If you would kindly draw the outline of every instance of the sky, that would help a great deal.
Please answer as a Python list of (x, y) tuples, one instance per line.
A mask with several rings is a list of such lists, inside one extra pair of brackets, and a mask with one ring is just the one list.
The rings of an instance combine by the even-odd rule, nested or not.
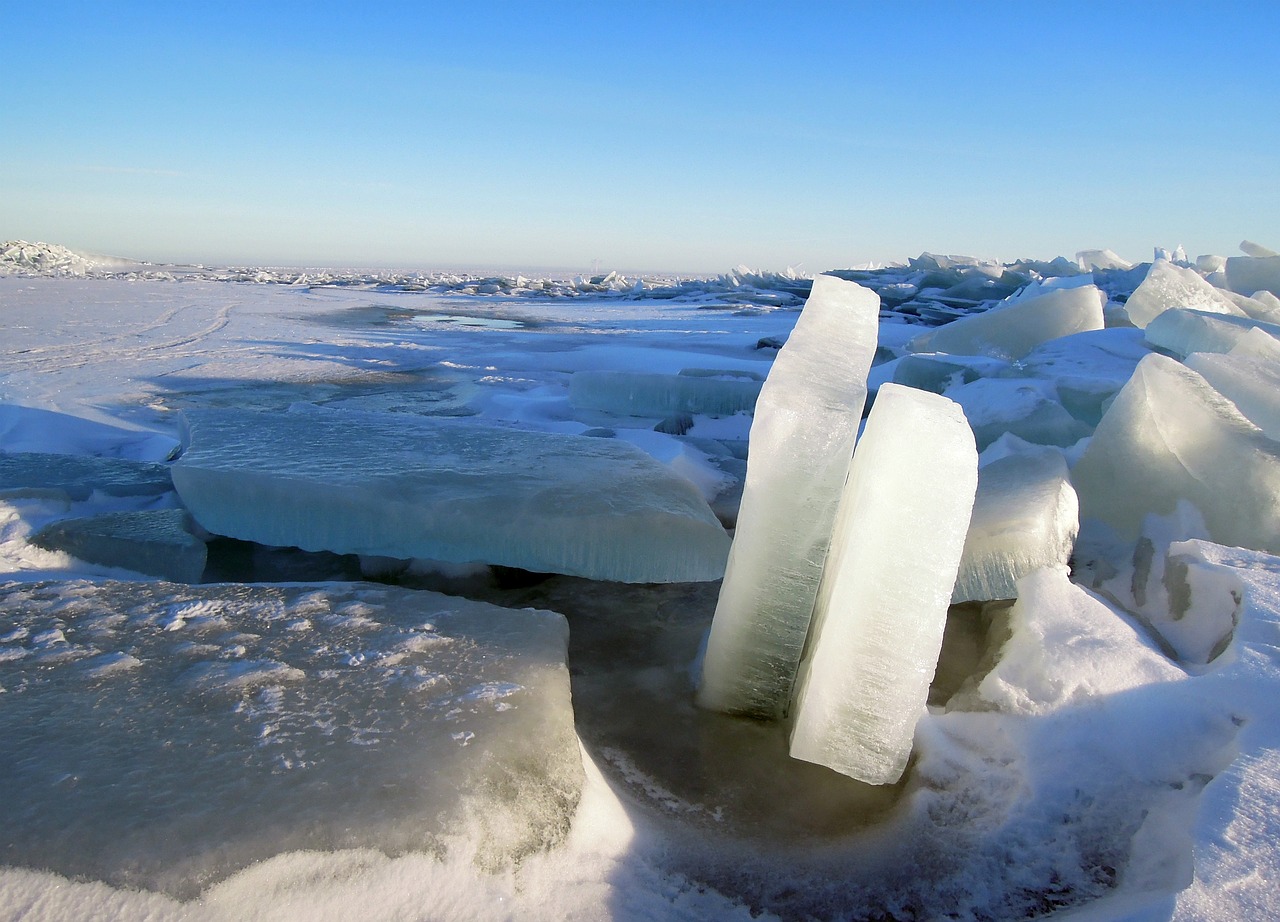
[(1231, 256), (1245, 237), (1280, 250), (1280, 3), (898, 2), (859, 3), (653, 2), (284, 3), (0, 2), (0, 239), (43, 240), (77, 249), (154, 261), (236, 265), (556, 268), (715, 273), (737, 266), (810, 271), (905, 259), (925, 251), (1012, 260), (1108, 246), (1130, 260), (1150, 259), (1155, 245)]

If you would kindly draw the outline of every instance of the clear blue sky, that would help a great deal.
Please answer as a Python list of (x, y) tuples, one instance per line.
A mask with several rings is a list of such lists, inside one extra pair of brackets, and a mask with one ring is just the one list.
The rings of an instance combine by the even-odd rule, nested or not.
[(777, 2), (407, 3), (0, 2), (0, 239), (25, 238), (152, 260), (304, 265), (539, 266), (718, 271), (733, 267), (824, 269), (935, 251), (1004, 258), (1047, 257), (1105, 245), (1132, 259), (1149, 258), (1153, 244), (1232, 255), (1243, 237), (1280, 249), (1280, 2), (1190, 3)]

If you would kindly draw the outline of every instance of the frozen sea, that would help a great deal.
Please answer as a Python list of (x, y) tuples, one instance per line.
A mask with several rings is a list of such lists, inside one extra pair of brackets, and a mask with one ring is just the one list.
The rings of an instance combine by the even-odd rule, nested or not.
[[(0, 772), (13, 803), (0, 814), (0, 919), (1027, 919), (1240, 919), (1280, 914), (1280, 721), (1280, 557), (1196, 539), (1176, 548), (1204, 591), (1234, 598), (1225, 645), (1207, 665), (1179, 657), (1132, 596), (1131, 558), (1098, 550), (1091, 574), (1039, 570), (1020, 581), (1017, 602), (955, 604), (906, 775), (875, 787), (789, 757), (785, 726), (702, 711), (693, 705), (699, 653), (716, 606), (719, 581), (626, 582), (451, 560), (403, 560), (266, 545), (202, 532), (208, 560), (196, 584), (169, 583), (122, 563), (92, 563), (38, 541), (42, 529), (74, 519), (182, 509), (161, 473), (182, 452), (185, 411), (254, 411), (263, 419), (319, 413), (610, 440), (634, 446), (699, 495), (725, 529), (733, 529), (749, 449), (751, 382), (762, 381), (800, 313), (809, 279), (740, 270), (715, 279), (569, 279), (152, 267), (32, 249), (0, 275), (0, 451), (54, 457), (0, 480)], [(1027, 355), (950, 357), (939, 384), (989, 436), (984, 464), (1033, 441), (1077, 462), (1103, 409), (1152, 347), (1137, 330), (1111, 327), (1063, 336)], [(1146, 270), (1100, 265), (1092, 276), (1063, 261), (1014, 267), (923, 257), (909, 266), (850, 272), (883, 298), (873, 388), (891, 377), (910, 343), (951, 319), (984, 312), (1023, 286), (1100, 286), (1114, 315)], [(670, 407), (635, 401), (634, 376), (678, 376), (726, 383), (697, 391), (708, 403)], [(131, 462), (131, 473), (59, 474), (67, 458)]]

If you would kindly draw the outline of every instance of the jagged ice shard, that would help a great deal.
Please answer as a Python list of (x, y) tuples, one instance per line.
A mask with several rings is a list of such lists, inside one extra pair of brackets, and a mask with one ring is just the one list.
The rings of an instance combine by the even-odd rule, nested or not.
[(945, 397), (895, 385), (883, 386), (854, 456), (840, 502), (836, 525), (815, 608), (808, 646), (798, 674), (790, 754), (871, 784), (892, 783), (901, 777), (911, 751), (915, 726), (924, 709), (940, 651), (944, 628), (977, 489), (977, 455), (972, 432), (959, 406)]
[(806, 638), (843, 482), (846, 477), (866, 395), (866, 378), (877, 343), (879, 296), (855, 283), (820, 274), (786, 345), (782, 348), (761, 391), (751, 431), (747, 473), (736, 532), (703, 663), (698, 703), (709, 710), (777, 719), (785, 714)]
[(209, 532), (273, 545), (375, 556), (487, 563), (622, 582), (666, 582), (712, 580), (722, 575), (730, 541), (696, 486), (638, 449), (618, 440), (559, 435), (443, 419), (414, 418), (407, 415), (318, 410), (272, 414), (233, 410), (206, 410), (186, 413), (187, 449), (172, 471), (175, 486), (196, 521)]
[(1086, 451), (1072, 470), (1072, 480), (1079, 496), (1081, 517), (1103, 520), (1128, 541), (1137, 537), (1145, 515), (1172, 513), (1180, 499), (1188, 501), (1200, 512), (1214, 542), (1280, 553), (1280, 443), (1268, 437), (1196, 372), (1165, 356), (1154, 354), (1145, 357), (1102, 419)]

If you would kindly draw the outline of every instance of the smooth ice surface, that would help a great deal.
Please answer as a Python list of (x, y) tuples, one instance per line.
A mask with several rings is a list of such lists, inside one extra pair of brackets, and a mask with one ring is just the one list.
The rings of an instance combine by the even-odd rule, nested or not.
[(208, 531), (272, 545), (367, 555), (462, 562), (481, 561), (532, 570), (633, 582), (709, 580), (721, 576), (730, 540), (695, 486), (639, 450), (618, 440), (560, 435), (442, 419), (416, 419), (406, 415), (324, 411), (269, 414), (230, 410), (207, 410), (187, 414), (189, 447), (173, 468), (174, 485), (196, 520)]
[(944, 397), (895, 385), (883, 386), (856, 451), (841, 499), (832, 545), (823, 574), (806, 653), (798, 675), (790, 754), (872, 784), (892, 783), (902, 775), (910, 754), (916, 722), (923, 712), (936, 664), (977, 486), (977, 456), (971, 432), (958, 406)]
[(1251, 256), (1229, 257), (1226, 262), (1225, 270), (1228, 288), (1240, 294), (1250, 295), (1262, 289), (1276, 295), (1280, 295), (1280, 254), (1269, 256)]
[(0, 495), (18, 495), (24, 492), (59, 490), (73, 500), (85, 500), (96, 490), (112, 496), (154, 497), (174, 490), (168, 465), (108, 457), (93, 457), (35, 452), (14, 453), (0, 453)]
[(1194, 270), (1176, 265), (1161, 258), (1153, 263), (1146, 277), (1125, 303), (1125, 311), (1130, 321), (1138, 328), (1144, 328), (1161, 313), (1172, 308), (1193, 309), (1206, 312), (1245, 316), (1243, 312), (1222, 292), (1211, 285)]
[(721, 377), (697, 374), (670, 375), (615, 371), (579, 371), (570, 378), (569, 399), (575, 408), (597, 410), (624, 415), (665, 417), (677, 414), (729, 415), (753, 411), (761, 386), (761, 381), (725, 372)]
[(779, 353), (762, 390), (752, 426), (746, 480), (733, 543), (703, 663), (698, 701), (705, 708), (768, 718), (782, 717), (788, 706), (832, 532), (841, 486), (847, 474), (866, 395), (866, 378), (876, 345), (879, 298), (867, 288), (829, 276), (819, 276), (791, 335)]
[(1280, 363), (1280, 340), (1260, 329), (1253, 329), (1246, 332), (1229, 350), (1229, 354), (1245, 359), (1259, 359), (1275, 363)]
[[(1221, 394), (1235, 404), (1241, 413), (1273, 439), (1280, 439), (1280, 361), (1243, 357), (1233, 350), (1231, 354), (1193, 353), (1186, 358), (1185, 365), (1198, 373)], [(1280, 341), (1270, 340), (1279, 348)]]
[(1280, 443), (1269, 438), (1197, 374), (1169, 357), (1154, 354), (1143, 359), (1102, 420), (1081, 459), (1072, 470), (1072, 480), (1079, 496), (1082, 518), (1099, 518), (1129, 540), (1135, 539), (1146, 514), (1171, 514), (1178, 500), (1187, 500), (1202, 514), (1214, 541), (1275, 552), (1280, 550)]
[(1101, 329), (1104, 325), (1102, 309), (1105, 297), (1094, 285), (1054, 290), (1038, 296), (999, 305), (985, 312), (967, 316), (922, 335), (910, 343), (914, 352), (937, 352), (964, 355), (986, 355), (1013, 360), (1019, 359), (1043, 342), (1087, 330)]
[(1079, 527), (1078, 500), (1070, 482), (1066, 462), (1058, 451), (1043, 449), (1014, 454), (986, 464), (979, 471), (975, 501), (951, 602), (1016, 598), (1016, 580), (1030, 572), (1047, 567), (1065, 573)]
[(10, 794), (0, 805), (5, 862), (187, 896), (256, 861), (294, 850), (369, 847), (389, 854), (448, 851), (451, 836), (466, 834), (478, 842), (477, 859), (497, 866), (562, 840), (583, 781), (564, 665), (568, 628), (562, 616), (547, 611), (515, 611), (430, 593), (361, 584), (176, 586), (172, 583), (70, 582), (10, 583), (0, 588), (0, 684), (5, 690), (0, 715), (0, 782)]
[(207, 550), (204, 542), (190, 533), (189, 514), (179, 508), (109, 513), (96, 516), (63, 520), (48, 525), (32, 536), (31, 542), (46, 549), (63, 551), (87, 562), (104, 566), (118, 567), (176, 582), (194, 583), (200, 580), (206, 564)]
[(1171, 309), (1161, 314), (1146, 327), (1145, 336), (1148, 342), (1181, 358), (1196, 352), (1208, 352), (1223, 353), (1231, 351), (1251, 330), (1257, 330), (1280, 339), (1280, 325), (1246, 318), (1193, 310)]

